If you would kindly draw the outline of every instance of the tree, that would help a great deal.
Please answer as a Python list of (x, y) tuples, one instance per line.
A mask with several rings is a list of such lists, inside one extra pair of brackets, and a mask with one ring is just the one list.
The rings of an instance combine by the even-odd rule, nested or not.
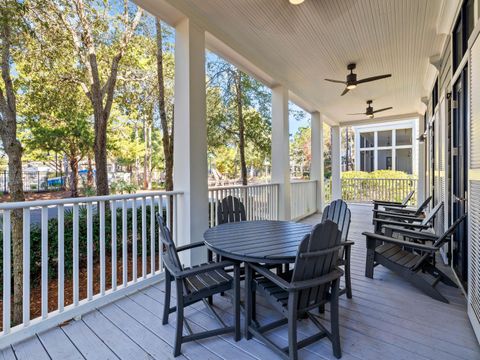
[(132, 19), (131, 13), (132, 7), (127, 0), (123, 1), (123, 13), (119, 14), (119, 3), (107, 1), (100, 2), (77, 0), (51, 0), (49, 9), (57, 16), (52, 20), (57, 22), (59, 30), (68, 30), (76, 52), (77, 60), (84, 72), (83, 76), (77, 78), (92, 106), (94, 117), (94, 142), (97, 194), (106, 196), (109, 192), (107, 168), (107, 128), (114, 98), (114, 94), (122, 58), (142, 17), (142, 9), (138, 6)]
[[(23, 4), (13, 0), (5, 0), (0, 8), (0, 57), (2, 82), (0, 84), (0, 135), (4, 150), (8, 157), (9, 185), (10, 201), (24, 201), (22, 174), (22, 146), (17, 137), (17, 106), (16, 91), (11, 73), (11, 69), (13, 62), (12, 53), (13, 47), (20, 43), (23, 30), (22, 18), (25, 8)], [(12, 228), (13, 258), (13, 323), (20, 323), (22, 318), (22, 231), (23, 225), (22, 210), (18, 209), (13, 211), (11, 216)]]
[(71, 197), (78, 197), (78, 178), (79, 162), (85, 157), (93, 152), (93, 136), (92, 125), (90, 120), (91, 108), (80, 87), (76, 82), (70, 80), (70, 74), (74, 65), (73, 47), (65, 37), (44, 25), (41, 20), (30, 14), (30, 22), (37, 30), (35, 34), (24, 41), (24, 50), (22, 58), (16, 62), (16, 69), (19, 75), (19, 81), (21, 88), (19, 106), (24, 122), (23, 136), (27, 154), (42, 152), (39, 156), (44, 157), (45, 152), (52, 152), (66, 155), (71, 170), (69, 180)]
[(238, 152), (241, 183), (246, 186), (248, 180), (247, 165), (247, 155), (249, 149), (258, 148), (258, 154), (262, 154), (264, 159), (270, 155), (270, 135), (271, 131), (270, 112), (271, 94), (266, 87), (219, 57), (209, 54), (207, 68), (208, 72), (207, 95), (207, 121), (208, 127), (209, 149), (214, 149), (227, 143), (231, 146), (236, 145)]
[(155, 21), (156, 29), (156, 39), (157, 49), (156, 53), (157, 67), (158, 95), (158, 103), (160, 119), (165, 166), (165, 188), (168, 192), (173, 190), (173, 159), (174, 143), (173, 138), (174, 134), (173, 109), (172, 110), (172, 115), (169, 123), (167, 116), (165, 98), (165, 87), (164, 66), (163, 43), (162, 28), (160, 20), (156, 17)]

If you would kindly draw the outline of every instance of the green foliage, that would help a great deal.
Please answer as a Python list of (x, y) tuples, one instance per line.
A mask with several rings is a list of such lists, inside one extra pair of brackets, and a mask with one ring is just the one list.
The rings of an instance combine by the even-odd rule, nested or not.
[(110, 185), (110, 190), (112, 194), (131, 194), (135, 193), (138, 189), (136, 185), (131, 184), (122, 179), (123, 180), (112, 181)]

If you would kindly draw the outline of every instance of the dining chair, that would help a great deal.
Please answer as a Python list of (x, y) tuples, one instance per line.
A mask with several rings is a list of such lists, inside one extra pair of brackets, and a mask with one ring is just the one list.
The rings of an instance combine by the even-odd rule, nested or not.
[(339, 251), (339, 254), (337, 264), (340, 266), (344, 266), (345, 278), (345, 288), (340, 290), (340, 295), (346, 294), (347, 298), (352, 298), (350, 264), (351, 252), (351, 246), (354, 245), (354, 241), (349, 241), (348, 237), (351, 220), (351, 212), (346, 203), (342, 199), (337, 199), (325, 207), (322, 214), (322, 222), (329, 220), (337, 224), (338, 228), (342, 234), (342, 243), (343, 245)]
[[(192, 267), (183, 267), (177, 253), (204, 246), (203, 242), (192, 243), (187, 245), (176, 247), (171, 237), (171, 233), (162, 216), (157, 213), (157, 222), (160, 228), (161, 248), (162, 261), (165, 268), (165, 296), (163, 318), (163, 325), (168, 324), (169, 313), (176, 312), (176, 329), (174, 351), (174, 357), (180, 356), (181, 350), (181, 345), (186, 342), (198, 340), (227, 333), (234, 332), (235, 341), (239, 341), (241, 337), (240, 332), (240, 294), (239, 263), (225, 260), (217, 262), (211, 262)], [(193, 333), (184, 315), (185, 308), (202, 300), (206, 306), (222, 327), (197, 333)], [(207, 299), (214, 295), (233, 289), (234, 321), (233, 326), (228, 326), (215, 311)], [(173, 281), (176, 286), (176, 307), (170, 307), (171, 287)], [(234, 272), (233, 278), (223, 269), (233, 266)], [(183, 334), (184, 326), (188, 335)]]
[(222, 224), (231, 222), (246, 221), (246, 213), (244, 204), (240, 200), (239, 198), (230, 195), (218, 202), (217, 207), (217, 218), (218, 224)]
[[(298, 350), (326, 336), (332, 342), (333, 352), (336, 358), (341, 358), (341, 350), (339, 328), (339, 284), (343, 271), (337, 267), (338, 254), (342, 244), (341, 239), (342, 235), (336, 224), (328, 219), (324, 222), (315, 226), (310, 234), (305, 235), (298, 248), (293, 271), (289, 277), (277, 275), (264, 266), (250, 263), (246, 264), (246, 313), (245, 334), (248, 340), (253, 335), (260, 339), (283, 359), (298, 359)], [(269, 303), (282, 314), (284, 318), (262, 325), (253, 323), (254, 313), (252, 298), (252, 294), (259, 291)], [(307, 338), (297, 341), (297, 320), (308, 317), (319, 330), (319, 332)], [(288, 346), (280, 347), (264, 334), (270, 331), (288, 323)], [(330, 331), (321, 323), (318, 314), (314, 314), (310, 311), (330, 302)]]

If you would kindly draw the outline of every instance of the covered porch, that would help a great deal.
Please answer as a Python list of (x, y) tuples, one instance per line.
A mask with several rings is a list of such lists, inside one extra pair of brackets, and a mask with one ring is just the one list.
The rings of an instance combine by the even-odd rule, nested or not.
[[(466, 314), (466, 300), (460, 290), (444, 286), (440, 289), (451, 303), (445, 304), (434, 300), (423, 294), (387, 269), (379, 267), (373, 280), (364, 277), (365, 240), (361, 233), (372, 227), (370, 220), (365, 214), (370, 212), (371, 207), (367, 205), (351, 205), (352, 215), (351, 238), (355, 243), (352, 254), (352, 271), (353, 299), (340, 299), (340, 329), (344, 359), (372, 359), (377, 358), (402, 359), (480, 359), (480, 349)], [(34, 337), (6, 348), (1, 354), (4, 359), (29, 359), (33, 353), (37, 359), (67, 359), (146, 358), (163, 359), (172, 357), (175, 321), (172, 315), (169, 325), (163, 326), (161, 320), (164, 287), (162, 281), (107, 305), (99, 307), (75, 320), (38, 334)], [(276, 358), (275, 354), (258, 340), (242, 340), (236, 343), (231, 336), (222, 336), (186, 344), (182, 347), (183, 359), (255, 359)], [(215, 328), (218, 324), (201, 303), (188, 311), (186, 316), (194, 331)], [(320, 341), (300, 351), (301, 359), (333, 359), (329, 341)], [(230, 301), (225, 297), (214, 297), (215, 306), (229, 322), (233, 317)], [(260, 322), (280, 316), (259, 298)], [(313, 333), (316, 329), (307, 319), (300, 324), (300, 339)], [(274, 340), (283, 345), (287, 342), (286, 326), (274, 332)], [(314, 224), (320, 220), (319, 215), (314, 215), (301, 221)], [(328, 305), (324, 317), (329, 318)]]

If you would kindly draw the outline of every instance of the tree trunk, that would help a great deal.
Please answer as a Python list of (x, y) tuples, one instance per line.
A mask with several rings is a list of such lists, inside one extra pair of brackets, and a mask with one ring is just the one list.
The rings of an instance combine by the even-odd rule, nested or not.
[(76, 156), (71, 156), (69, 162), (71, 171), (70, 178), (70, 187), (71, 197), (78, 197), (78, 160)]
[(237, 110), (239, 125), (239, 150), (240, 154), (241, 174), (242, 185), (247, 185), (248, 182), (247, 177), (247, 169), (245, 155), (245, 127), (243, 114), (242, 87), (242, 74), (240, 70), (236, 70), (236, 100)]
[[(8, 157), (9, 184), (10, 200), (11, 202), (25, 201), (23, 190), (22, 167), (22, 148), (20, 143), (17, 138), (16, 94), (10, 73), (11, 56), (10, 55), (10, 25), (8, 20), (9, 16), (3, 10), (0, 14), (3, 18), (0, 36), (2, 44), (1, 53), (1, 72), (3, 84), (0, 88), (0, 136), (3, 143), (4, 150)], [(12, 320), (13, 326), (22, 322), (22, 296), (23, 292), (22, 288), (23, 244), (23, 213), (20, 208), (11, 212), (11, 217), (13, 260), (13, 313)]]
[(173, 190), (173, 138), (174, 132), (173, 113), (172, 116), (172, 122), (171, 131), (169, 128), (165, 108), (165, 91), (163, 69), (163, 64), (162, 33), (160, 20), (156, 17), (156, 23), (157, 61), (157, 75), (159, 95), (159, 110), (161, 122), (162, 137), (162, 141), (164, 153), (165, 165), (165, 188), (168, 192)]
[(106, 147), (107, 139), (107, 123), (108, 117), (102, 109), (99, 115), (96, 111), (94, 116), (95, 124), (95, 131), (94, 150), (95, 154), (96, 176), (96, 181), (97, 195), (108, 195), (109, 193), (108, 175), (107, 166), (107, 151)]
[[(93, 168), (92, 159), (90, 155), (88, 155), (87, 161), (88, 161), (87, 180), (87, 186), (92, 187), (93, 187), (94, 183)], [(78, 179), (78, 174), (77, 177)]]

